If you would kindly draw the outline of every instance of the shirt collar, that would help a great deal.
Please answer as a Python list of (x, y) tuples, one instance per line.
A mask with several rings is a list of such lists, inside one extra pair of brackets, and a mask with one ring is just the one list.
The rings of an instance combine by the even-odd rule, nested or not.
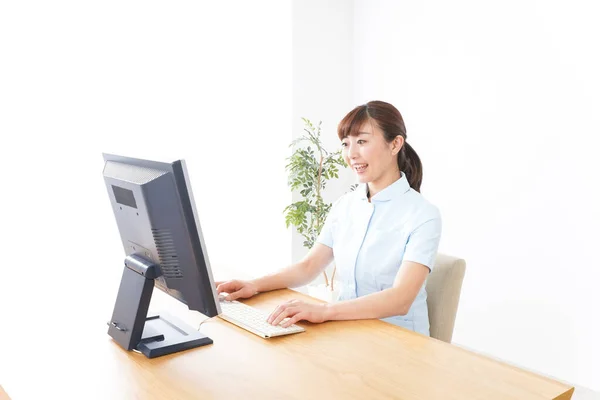
[[(401, 172), (402, 174), (401, 178), (396, 181), (385, 188), (371, 198), (371, 201), (382, 202), (388, 201), (398, 197), (410, 190), (410, 186), (405, 173)], [(359, 185), (357, 191), (361, 200), (368, 201), (367, 194), (367, 183)]]

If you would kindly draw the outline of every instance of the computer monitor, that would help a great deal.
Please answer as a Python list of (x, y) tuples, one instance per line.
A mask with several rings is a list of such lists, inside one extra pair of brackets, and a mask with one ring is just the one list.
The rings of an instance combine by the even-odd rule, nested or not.
[(186, 324), (168, 315), (147, 315), (154, 286), (187, 305), (190, 310), (196, 310), (209, 317), (217, 316), (221, 311), (201, 229), (184, 160), (168, 163), (104, 154), (104, 179), (125, 252), (124, 269), (112, 317), (109, 323), (108, 334), (126, 350), (136, 349), (151, 358), (212, 343), (212, 340)]

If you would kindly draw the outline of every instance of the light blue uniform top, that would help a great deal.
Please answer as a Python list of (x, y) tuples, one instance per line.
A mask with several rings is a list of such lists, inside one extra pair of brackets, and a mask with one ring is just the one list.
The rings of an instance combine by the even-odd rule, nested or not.
[[(394, 280), (403, 261), (413, 261), (433, 269), (440, 239), (442, 226), (440, 213), (437, 207), (428, 202), (421, 194), (411, 188), (403, 172), (401, 178), (375, 195), (368, 201), (366, 193), (367, 188), (366, 184), (360, 184), (356, 191), (345, 194), (334, 203), (317, 241), (333, 249), (337, 280), (340, 285), (340, 300), (348, 300), (374, 293), (392, 287)], [(429, 336), (429, 325), (426, 288), (424, 283), (406, 316), (392, 316), (383, 320)]]

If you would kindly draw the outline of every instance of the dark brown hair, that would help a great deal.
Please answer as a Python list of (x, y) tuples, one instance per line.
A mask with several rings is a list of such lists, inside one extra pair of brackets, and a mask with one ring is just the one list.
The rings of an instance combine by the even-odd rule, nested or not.
[(369, 120), (373, 120), (383, 132), (386, 141), (390, 143), (399, 135), (404, 138), (404, 144), (398, 155), (397, 162), (400, 170), (406, 173), (409, 184), (415, 191), (420, 192), (420, 188), (422, 180), (422, 164), (420, 159), (416, 152), (406, 141), (406, 128), (402, 117), (399, 111), (391, 104), (381, 101), (372, 101), (363, 105), (357, 106), (342, 119), (338, 126), (338, 135), (341, 140), (348, 136), (356, 136), (362, 125)]

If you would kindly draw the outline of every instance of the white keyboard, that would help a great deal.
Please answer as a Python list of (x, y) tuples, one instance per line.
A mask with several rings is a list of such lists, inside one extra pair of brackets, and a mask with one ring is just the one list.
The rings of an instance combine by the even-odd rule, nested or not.
[[(294, 324), (286, 328), (279, 326), (275, 326), (268, 323), (267, 319), (270, 314), (237, 301), (232, 301), (220, 300), (220, 304), (222, 312), (219, 317), (261, 337), (266, 338), (297, 333), (306, 331), (305, 329)], [(280, 325), (289, 319), (287, 318), (282, 321)]]

